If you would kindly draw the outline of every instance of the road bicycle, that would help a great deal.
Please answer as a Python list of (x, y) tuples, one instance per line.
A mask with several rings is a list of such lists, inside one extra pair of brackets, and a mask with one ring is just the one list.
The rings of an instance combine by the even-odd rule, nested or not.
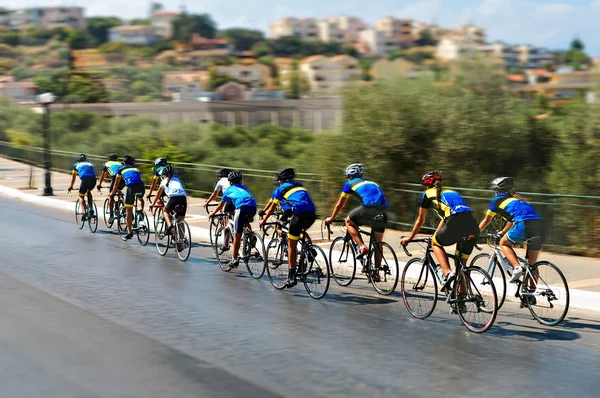
[[(348, 287), (355, 279), (357, 268), (357, 260), (361, 267), (361, 274), (365, 275), (368, 281), (379, 294), (387, 296), (394, 292), (398, 283), (399, 273), (399, 267), (397, 257), (391, 246), (385, 242), (377, 242), (372, 226), (370, 232), (358, 228), (359, 233), (369, 238), (368, 253), (358, 259), (357, 258), (358, 247), (345, 227), (345, 220), (333, 220), (332, 224), (344, 225), (345, 234), (334, 239), (329, 249), (329, 261), (333, 278), (339, 286)], [(377, 223), (383, 220), (384, 215), (378, 215), (372, 219), (372, 223)], [(329, 236), (334, 232), (327, 225)]]
[[(515, 284), (515, 297), (519, 299), (521, 308), (527, 307), (534, 318), (543, 325), (552, 326), (556, 325), (564, 319), (568, 311), (570, 299), (568, 284), (563, 274), (557, 266), (547, 261), (541, 261), (529, 266), (527, 259), (517, 256), (520, 266), (525, 268), (525, 273)], [(498, 309), (502, 306), (506, 298), (508, 287), (507, 278), (512, 276), (513, 268), (503, 254), (499, 244), (501, 237), (496, 234), (486, 234), (485, 237), (492, 254), (484, 253), (479, 254), (470, 261), (470, 266), (478, 266), (487, 270), (488, 274), (494, 279), (498, 294)], [(533, 237), (523, 243), (539, 238)]]
[[(210, 243), (214, 250), (216, 248), (215, 243), (215, 238), (217, 233), (219, 229), (227, 226), (227, 220), (232, 218), (232, 213), (227, 213), (223, 211), (210, 218), (209, 229), (209, 235)], [(208, 204), (207, 208), (211, 207), (215, 207), (219, 205), (217, 202), (213, 204)]]
[[(124, 196), (123, 192), (119, 190), (116, 194), (116, 198), (113, 201), (113, 219), (110, 223), (110, 214), (111, 214), (109, 206), (109, 198), (105, 199), (103, 207), (103, 217), (106, 227), (110, 229), (114, 224), (116, 217), (119, 213), (119, 209), (124, 206)], [(109, 194), (110, 196), (110, 191)]]
[[(157, 231), (158, 225), (159, 220), (162, 215), (162, 207), (163, 209), (165, 204), (163, 200), (164, 194), (163, 197), (159, 198), (159, 199), (156, 205), (149, 208), (151, 208), (151, 212), (153, 216), (153, 222), (154, 230)], [(155, 196), (156, 195), (150, 195), (147, 199), (149, 204), (152, 205), (152, 200), (151, 198)], [(153, 207), (154, 211), (152, 211)]]
[[(328, 290), (330, 282), (330, 269), (327, 260), (326, 254), (321, 247), (314, 245), (305, 231), (306, 228), (302, 228), (303, 231), (298, 242), (298, 253), (296, 273), (296, 278), (302, 282), (308, 294), (315, 299), (320, 299), (324, 297)], [(267, 266), (267, 274), (272, 285), (279, 290), (283, 290), (286, 286), (286, 282), (288, 278), (288, 221), (284, 222), (278, 221), (281, 228), (281, 237), (276, 233), (267, 246), (268, 259)]]
[[(150, 231), (149, 220), (146, 214), (143, 210), (138, 209), (138, 203), (143, 197), (143, 193), (136, 193), (133, 207), (132, 230), (136, 235), (138, 240), (142, 246), (146, 246), (149, 240)], [(119, 212), (116, 217), (117, 221), (117, 225), (120, 237), (124, 242), (126, 239), (126, 235), (128, 234), (127, 225), (127, 213), (126, 206), (124, 205), (119, 208)]]
[[(455, 261), (458, 265), (455, 278), (442, 293), (446, 295), (445, 300), (452, 309), (452, 313), (456, 313), (467, 329), (477, 333), (485, 332), (493, 325), (497, 315), (498, 307), (498, 300), (494, 284), (488, 273), (480, 267), (475, 266), (467, 267), (460, 260), (460, 254), (456, 256), (448, 254), (448, 258)], [(424, 319), (430, 316), (435, 310), (438, 297), (438, 286), (443, 284), (441, 269), (436, 270), (436, 263), (433, 256), (432, 238), (412, 239), (409, 243), (424, 243), (426, 247), (425, 256), (421, 258), (413, 258), (406, 263), (401, 278), (401, 288), (403, 300), (407, 309), (415, 318)], [(407, 256), (412, 257), (406, 247), (402, 246)]]
[[(89, 228), (92, 233), (94, 233), (97, 231), (98, 223), (98, 217), (97, 206), (91, 198), (91, 192), (92, 191), (88, 190), (82, 199), (85, 203), (86, 211), (84, 214), (82, 210), (80, 202), (78, 197), (75, 203), (75, 216), (76, 224), (80, 230), (84, 227), (86, 220), (88, 223)], [(72, 197), (72, 190), (68, 189), (69, 196)]]
[(168, 225), (163, 213), (163, 206), (151, 206), (150, 208), (156, 220), (155, 229), (155, 245), (159, 254), (165, 256), (169, 248), (174, 247), (177, 255), (180, 260), (185, 262), (189, 257), (191, 253), (192, 241), (190, 228), (188, 224), (185, 220), (179, 220), (176, 215), (182, 208), (178, 205), (169, 213), (172, 221), (172, 225)]
[[(264, 275), (267, 259), (264, 243), (260, 235), (250, 229), (249, 224), (251, 221), (251, 217), (244, 221), (244, 226), (241, 238), (240, 255), (239, 260), (243, 261), (251, 277), (255, 279), (259, 279)], [(221, 269), (228, 273), (232, 268), (231, 264), (233, 257), (233, 241), (234, 219), (227, 218), (226, 225), (219, 228), (215, 234), (215, 241), (214, 248), (217, 260)]]

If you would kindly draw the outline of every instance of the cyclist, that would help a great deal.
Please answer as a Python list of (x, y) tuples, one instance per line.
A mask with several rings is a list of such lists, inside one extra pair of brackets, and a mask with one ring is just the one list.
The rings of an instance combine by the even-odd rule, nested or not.
[[(185, 218), (187, 207), (187, 197), (186, 192), (181, 181), (177, 175), (175, 175), (174, 170), (171, 166), (166, 166), (162, 171), (162, 177), (163, 179), (159, 187), (152, 206), (156, 206), (161, 197), (164, 192), (169, 199), (163, 209), (163, 214), (166, 221), (169, 226), (169, 231), (172, 231), (172, 222), (170, 212), (176, 211), (176, 216), (178, 220), (184, 220)], [(182, 247), (178, 247), (178, 251), (182, 251)], [(179, 232), (184, 233), (184, 231)]]
[(542, 219), (531, 205), (519, 197), (514, 191), (514, 180), (509, 177), (500, 177), (493, 180), (490, 187), (496, 194), (491, 200), (486, 214), (479, 227), (482, 232), (489, 224), (497, 213), (508, 222), (503, 230), (498, 233), (501, 237), (500, 246), (503, 253), (513, 268), (512, 277), (509, 283), (515, 283), (525, 271), (520, 265), (514, 250), (512, 246), (527, 240), (527, 252), (526, 257), (531, 265), (536, 264), (545, 236), (545, 230)]
[[(115, 196), (121, 181), (123, 179), (127, 188), (125, 198), (125, 204), (127, 215), (126, 221), (128, 233), (125, 238), (130, 240), (133, 236), (132, 226), (133, 216), (133, 208), (137, 193), (144, 195), (145, 188), (141, 177), (141, 173), (138, 167), (135, 163), (135, 159), (128, 155), (123, 158), (124, 166), (117, 171), (115, 182), (111, 195)], [(144, 205), (144, 201), (140, 199), (140, 211), (143, 211)]]
[(286, 221), (290, 219), (288, 238), (288, 279), (285, 284), (288, 288), (296, 285), (296, 273), (297, 245), (300, 238), (300, 234), (312, 226), (316, 219), (316, 208), (308, 192), (301, 183), (295, 181), (295, 171), (291, 168), (280, 169), (276, 177), (280, 186), (274, 192), (272, 196), (271, 203), (267, 208), (264, 219), (259, 222), (260, 228), (264, 224), (271, 215), (279, 203), (284, 211), (284, 213), (280, 221)]
[(459, 193), (442, 188), (443, 177), (440, 171), (431, 171), (422, 176), (421, 181), (426, 189), (421, 198), (419, 212), (412, 231), (408, 237), (401, 240), (401, 245), (406, 246), (416, 235), (424, 223), (429, 209), (433, 209), (441, 220), (433, 236), (432, 243), (434, 253), (444, 273), (441, 289), (447, 288), (457, 275), (451, 270), (444, 246), (457, 244), (456, 254), (460, 253), (465, 265), (472, 252), (479, 234), (479, 228), (470, 208)]
[(92, 191), (96, 184), (96, 176), (94, 167), (87, 159), (86, 155), (81, 154), (77, 162), (73, 164), (72, 173), (72, 178), (68, 192), (71, 192), (77, 176), (78, 175), (81, 181), (79, 189), (79, 202), (83, 213), (82, 218), (83, 221), (87, 220), (86, 204), (83, 198), (87, 194), (89, 204), (93, 201)]
[(146, 197), (146, 198), (149, 202), (152, 193), (161, 179), (162, 173), (164, 169), (168, 164), (166, 158), (157, 158), (154, 162), (154, 166), (153, 179), (150, 188), (149, 192)]
[[(118, 162), (118, 156), (114, 153), (110, 153), (108, 156), (108, 161), (104, 165), (100, 176), (98, 180), (97, 190), (100, 192), (102, 188), (102, 183), (107, 175), (111, 177), (111, 180), (109, 188), (109, 193), (112, 192), (118, 170), (123, 166), (122, 162)], [(114, 220), (114, 197), (111, 195), (109, 195), (109, 204), (110, 214), (109, 223), (112, 223)], [(118, 190), (122, 190), (124, 187), (124, 181), (120, 182)]]
[[(360, 259), (368, 253), (368, 249), (365, 244), (357, 227), (365, 225), (372, 227), (375, 234), (376, 242), (382, 242), (387, 222), (387, 218), (386, 211), (389, 205), (381, 188), (375, 182), (362, 178), (365, 171), (363, 164), (350, 164), (345, 170), (345, 174), (348, 180), (342, 189), (340, 197), (330, 217), (324, 220), (325, 224), (329, 225), (344, 207), (347, 202), (349, 197), (353, 195), (358, 199), (361, 205), (350, 212), (345, 221), (347, 230), (359, 248), (356, 258)], [(379, 220), (373, 220), (376, 215), (383, 215), (383, 219)], [(376, 256), (376, 268), (380, 265), (381, 259)], [(374, 278), (377, 282), (379, 277), (375, 274)]]
[[(230, 185), (223, 193), (221, 201), (209, 217), (213, 217), (224, 207), (226, 203), (231, 202), (235, 208), (233, 232), (234, 236), (232, 261), (228, 264), (232, 268), (239, 266), (239, 251), (242, 232), (245, 225), (250, 229), (249, 225), (256, 213), (257, 205), (255, 200), (247, 189), (242, 183), (242, 173), (238, 171), (231, 171), (228, 176), (228, 180)], [(224, 251), (228, 250), (227, 243), (222, 247), (216, 249)]]
[[(230, 186), (228, 179), (228, 176), (231, 170), (227, 168), (221, 168), (218, 173), (218, 180), (216, 184), (213, 192), (203, 205), (208, 214), (208, 206), (218, 195), (222, 196), (224, 191)], [(227, 213), (232, 213), (236, 210), (231, 201), (225, 205), (224, 212)]]

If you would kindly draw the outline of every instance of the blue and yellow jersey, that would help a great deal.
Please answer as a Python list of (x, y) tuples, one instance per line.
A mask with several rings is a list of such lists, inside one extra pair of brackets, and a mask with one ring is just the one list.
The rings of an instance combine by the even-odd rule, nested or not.
[(163, 176), (162, 175), (163, 172), (166, 167), (167, 166), (159, 166), (159, 167), (155, 169), (153, 173), (154, 177), (154, 179), (158, 179)]
[(382, 206), (387, 207), (389, 204), (384, 195), (383, 191), (375, 182), (361, 178), (355, 178), (347, 182), (343, 187), (341, 195), (343, 197), (348, 197), (355, 195), (364, 207)]
[(310, 213), (316, 213), (316, 208), (308, 192), (300, 182), (285, 182), (278, 187), (274, 192), (271, 201), (281, 206), (283, 211), (293, 210), (295, 214)]
[(92, 164), (92, 163), (86, 161), (84, 162), (78, 162), (74, 164), (72, 170), (72, 174), (78, 174), (80, 178), (91, 177), (96, 177), (94, 168)]
[(126, 165), (121, 168), (117, 171), (117, 175), (121, 175), (125, 182), (126, 186), (132, 185), (140, 183), (143, 183), (140, 170), (138, 169), (137, 165)]
[(440, 218), (444, 220), (453, 215), (467, 212), (471, 212), (471, 208), (467, 204), (460, 194), (454, 191), (448, 190), (442, 190), (440, 197), (440, 201), (438, 201), (436, 188), (430, 188), (423, 193), (420, 204), (420, 208), (433, 209)]
[(123, 167), (124, 166), (120, 163), (122, 162), (114, 161), (109, 161), (104, 164), (103, 171), (105, 171), (111, 177), (115, 177), (119, 169)]
[(507, 193), (503, 193), (492, 198), (487, 211), (487, 215), (494, 216), (497, 214), (501, 215), (507, 221), (516, 223), (529, 220), (542, 219), (531, 205), (524, 201), (513, 197)]
[(222, 200), (224, 202), (232, 202), (237, 210), (242, 207), (256, 207), (256, 201), (249, 192), (247, 188), (241, 184), (230, 185), (223, 193)]

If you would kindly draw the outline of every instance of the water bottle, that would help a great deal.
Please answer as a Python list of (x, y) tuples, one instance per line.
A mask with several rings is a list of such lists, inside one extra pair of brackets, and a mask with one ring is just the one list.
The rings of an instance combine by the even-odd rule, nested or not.
[(513, 272), (513, 268), (509, 261), (508, 261), (506, 257), (502, 256), (500, 256), (501, 260), (501, 265), (506, 271), (509, 276), (512, 276)]
[(437, 265), (436, 270), (436, 272), (441, 281), (442, 280), (444, 279), (444, 273), (442, 267), (439, 265)]

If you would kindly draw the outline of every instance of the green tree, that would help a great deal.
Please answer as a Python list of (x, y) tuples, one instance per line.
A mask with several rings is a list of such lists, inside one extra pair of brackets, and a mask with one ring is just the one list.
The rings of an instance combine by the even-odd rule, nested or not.
[(270, 55), (273, 52), (267, 42), (262, 41), (257, 43), (253, 45), (251, 50), (253, 54), (257, 57), (262, 57)]
[(354, 45), (348, 44), (343, 44), (341, 48), (341, 52), (352, 57), (358, 57), (359, 55), (358, 51)]
[(173, 39), (178, 41), (185, 42), (189, 42), (194, 32), (206, 38), (214, 38), (217, 30), (216, 28), (216, 24), (209, 14), (191, 14), (183, 13), (173, 21)]
[(580, 39), (577, 38), (571, 41), (570, 49), (574, 49), (577, 50), (582, 51), (586, 48), (585, 47), (583, 43)]
[(432, 46), (437, 45), (437, 42), (433, 37), (430, 30), (429, 29), (425, 29), (420, 32), (419, 38), (414, 43), (418, 46)]
[(69, 33), (67, 40), (67, 44), (70, 49), (83, 49), (88, 47), (92, 44), (94, 40), (93, 36), (91, 36), (87, 30), (72, 29)]
[(105, 43), (109, 40), (109, 32), (110, 28), (123, 25), (123, 21), (116, 17), (92, 17), (86, 19), (86, 30), (93, 38), (96, 45), (101, 45)]
[(164, 5), (161, 3), (153, 1), (153, 2), (150, 3), (149, 10), (149, 16), (151, 17), (155, 14), (164, 10)]
[(286, 97), (292, 99), (299, 99), (310, 91), (310, 84), (305, 74), (299, 70), (299, 64), (297, 60), (294, 60), (292, 64), (292, 70), (288, 73), (286, 75), (282, 76), (283, 84), (286, 93)]
[(109, 61), (114, 62), (120, 62), (124, 61), (128, 53), (129, 48), (126, 43), (120, 42), (107, 42), (99, 47), (98, 51), (104, 55)]
[(220, 32), (220, 35), (230, 41), (238, 51), (246, 51), (252, 49), (255, 44), (260, 42), (264, 42), (265, 38), (263, 32), (258, 30), (253, 30), (241, 28), (230, 28), (232, 29), (227, 29)]
[(138, 19), (133, 19), (130, 21), (130, 25), (150, 25), (150, 19), (144, 18), (136, 18)]

